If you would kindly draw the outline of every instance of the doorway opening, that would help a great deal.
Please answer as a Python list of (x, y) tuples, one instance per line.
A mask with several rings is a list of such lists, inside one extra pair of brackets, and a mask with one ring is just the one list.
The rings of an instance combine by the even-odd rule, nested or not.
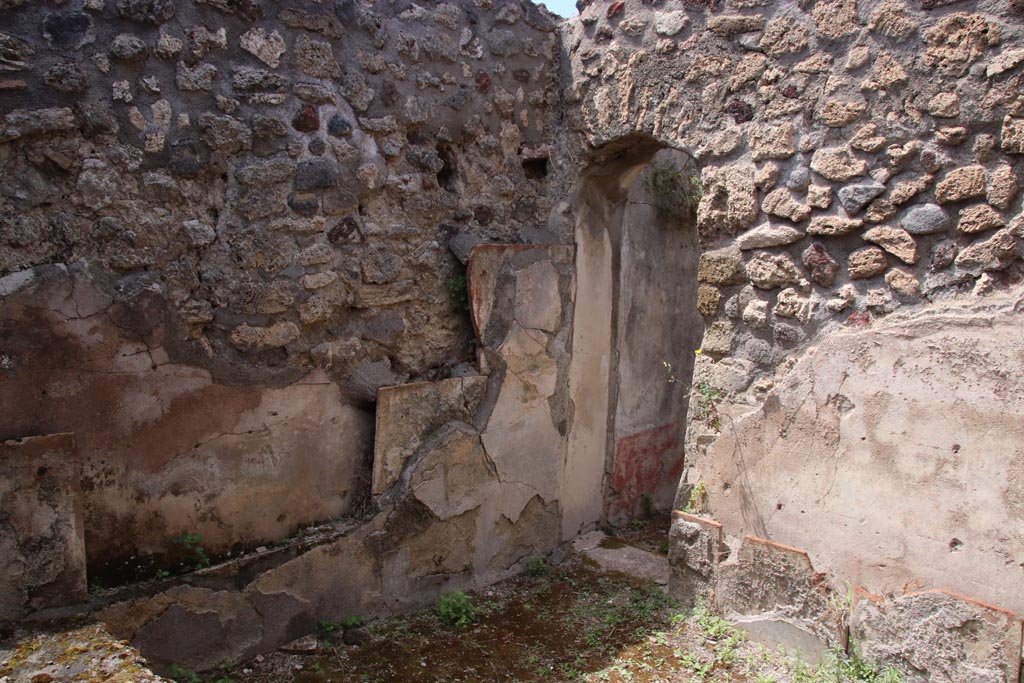
[(599, 521), (617, 522), (672, 505), (683, 468), (686, 421), (695, 354), (703, 338), (704, 322), (697, 309), (697, 266), (700, 254), (695, 208), (700, 193), (696, 166), (691, 156), (646, 137), (633, 136), (603, 148), (582, 179), (576, 227), (576, 292), (570, 390), (574, 405), (573, 426), (569, 436), (563, 510), (563, 537), (568, 537)]

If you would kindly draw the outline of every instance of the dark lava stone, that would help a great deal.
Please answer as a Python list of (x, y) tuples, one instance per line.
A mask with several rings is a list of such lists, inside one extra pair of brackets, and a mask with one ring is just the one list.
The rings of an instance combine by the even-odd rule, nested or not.
[(325, 159), (318, 159), (300, 163), (297, 167), (292, 186), (297, 190), (312, 190), (329, 188), (337, 185), (339, 178), (339, 169), (335, 162)]
[(72, 61), (65, 61), (54, 65), (47, 71), (44, 77), (44, 83), (53, 90), (64, 93), (78, 93), (85, 92), (89, 86), (89, 80), (87, 75), (80, 65)]
[(308, 133), (318, 130), (320, 125), (319, 115), (316, 107), (310, 104), (305, 104), (297, 111), (292, 120), (292, 127), (301, 132)]
[(307, 193), (296, 193), (289, 196), (288, 201), (288, 206), (295, 212), (303, 216), (311, 216), (317, 213), (319, 209), (319, 200), (317, 194)]
[(734, 100), (725, 107), (725, 112), (732, 116), (737, 123), (742, 123), (747, 122), (753, 119), (753, 107), (749, 104), (740, 100)]
[(339, 114), (335, 114), (328, 122), (328, 133), (335, 137), (347, 137), (351, 135), (353, 128), (352, 124)]
[(123, 18), (150, 24), (162, 24), (175, 15), (176, 5), (173, 0), (119, 0), (117, 7), (118, 14)]
[(309, 141), (307, 148), (310, 153), (315, 156), (320, 156), (324, 154), (326, 150), (326, 144), (323, 139), (319, 137), (315, 137)]
[(92, 19), (87, 14), (79, 12), (47, 15), (43, 22), (43, 36), (55, 46), (78, 48), (88, 35), (92, 27)]

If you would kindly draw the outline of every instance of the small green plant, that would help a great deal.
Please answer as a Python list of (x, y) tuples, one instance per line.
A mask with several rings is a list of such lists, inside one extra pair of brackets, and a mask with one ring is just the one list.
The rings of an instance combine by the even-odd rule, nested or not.
[(169, 674), (172, 679), (178, 683), (204, 683), (201, 677), (193, 671), (177, 664), (171, 664)]
[(708, 427), (716, 432), (720, 431), (721, 421), (718, 409), (718, 404), (721, 394), (720, 390), (701, 376), (700, 364), (701, 348), (694, 351), (696, 357), (694, 387), (696, 394), (696, 404), (694, 414), (696, 418), (703, 420)]
[(436, 615), (442, 623), (452, 627), (465, 627), (475, 621), (476, 611), (469, 596), (460, 591), (442, 593), (439, 597), (434, 609)]
[(322, 635), (329, 635), (343, 628), (339, 622), (335, 622), (324, 620), (319, 620), (317, 626), (318, 632)]
[(698, 481), (691, 489), (687, 504), (682, 511), (691, 514), (704, 514), (709, 512), (709, 504), (707, 488), (703, 481)]
[(526, 570), (526, 574), (531, 577), (535, 578), (543, 576), (548, 573), (548, 566), (544, 559), (538, 557), (530, 560), (527, 565)]
[(861, 656), (854, 644), (848, 653), (838, 649), (834, 650), (819, 667), (816, 679), (851, 681), (853, 683), (904, 683), (901, 674), (895, 669), (889, 666), (881, 667)]
[(685, 667), (691, 671), (698, 680), (706, 680), (710, 674), (715, 664), (713, 660), (708, 662), (703, 662), (694, 655), (687, 653), (680, 658), (680, 663)]
[(725, 638), (738, 637), (738, 631), (710, 609), (707, 606), (703, 601), (698, 600), (693, 609), (692, 615), (707, 639), (715, 641), (719, 641)]
[(694, 217), (702, 195), (702, 190), (700, 180), (696, 173), (688, 173), (669, 160), (657, 160), (651, 163), (644, 179), (645, 188), (652, 197), (656, 211), (663, 220), (677, 222)]
[(449, 295), (449, 300), (453, 308), (460, 313), (467, 313), (470, 311), (466, 276), (462, 275), (455, 275), (445, 280), (445, 286)]
[(185, 557), (183, 564), (186, 571), (190, 570), (195, 571), (210, 566), (211, 561), (205, 549), (202, 545), (202, 536), (184, 531), (170, 538), (172, 543), (180, 547)]
[(361, 614), (353, 614), (341, 620), (340, 624), (343, 629), (348, 629), (359, 628), (363, 626), (367, 623), (367, 618)]

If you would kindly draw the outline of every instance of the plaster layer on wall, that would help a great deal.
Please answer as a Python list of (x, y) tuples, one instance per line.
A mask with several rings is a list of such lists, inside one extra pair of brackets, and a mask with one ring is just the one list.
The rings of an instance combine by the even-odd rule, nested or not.
[(0, 422), (4, 433), (50, 434), (65, 428), (76, 433), (76, 448), (71, 455), (81, 476), (81, 491), (76, 494), (93, 581), (99, 585), (146, 577), (150, 571), (135, 559), (174, 551), (170, 539), (184, 532), (200, 535), (208, 549), (221, 551), (262, 539), (287, 536), (305, 522), (339, 516), (349, 512), (365, 472), (363, 455), (373, 439), (370, 415), (343, 402), (338, 388), (319, 370), (286, 387), (230, 386), (215, 383), (207, 370), (172, 362), (166, 353), (161, 301), (157, 293), (148, 289), (117, 299), (105, 295), (81, 268), (45, 267), (0, 304), (1, 314), (8, 323), (0, 334), (10, 366), (0, 381)]
[(849, 583), (840, 588), (837, 577), (819, 569), (805, 550), (747, 535), (730, 552), (723, 547), (723, 526), (706, 515), (696, 515), (674, 510), (670, 538), (670, 592), (688, 604), (696, 599), (714, 601), (725, 618), (759, 642), (779, 645), (809, 661), (818, 662), (843, 647), (875, 666), (895, 668), (902, 680), (923, 683), (939, 680), (961, 683), (1015, 683), (1019, 680), (1024, 622), (1019, 615), (943, 590), (904, 590), (901, 595), (878, 596)]
[(819, 568), (878, 592), (899, 592), (907, 588), (943, 588), (1021, 613), (1024, 606), (1019, 588), (1024, 554), (1024, 534), (1020, 522), (1024, 506), (1024, 439), (1024, 406), (1019, 388), (1024, 380), (1024, 353), (1018, 343), (1024, 319), (1024, 295), (1019, 286), (1012, 292), (973, 301), (952, 301), (893, 316), (866, 330), (832, 334), (806, 353), (759, 407), (728, 419), (719, 438), (691, 467), (708, 489), (710, 509), (732, 534), (750, 534), (810, 549)]

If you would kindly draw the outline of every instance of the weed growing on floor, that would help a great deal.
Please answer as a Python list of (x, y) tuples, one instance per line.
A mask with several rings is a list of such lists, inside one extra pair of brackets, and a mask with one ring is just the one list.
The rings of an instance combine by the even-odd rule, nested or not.
[(442, 623), (450, 627), (462, 628), (468, 626), (476, 620), (476, 610), (469, 596), (460, 591), (442, 593), (439, 597), (434, 609), (436, 615)]
[(185, 571), (196, 571), (210, 566), (211, 561), (205, 549), (202, 545), (202, 536), (184, 531), (170, 538), (172, 544), (180, 548), (185, 557), (183, 561), (183, 567)]
[(548, 573), (548, 566), (543, 558), (533, 558), (527, 563), (526, 572), (527, 576), (535, 578), (543, 576)]
[(170, 669), (169, 676), (178, 683), (203, 683), (203, 679), (198, 674), (191, 670), (176, 664), (171, 664)]

